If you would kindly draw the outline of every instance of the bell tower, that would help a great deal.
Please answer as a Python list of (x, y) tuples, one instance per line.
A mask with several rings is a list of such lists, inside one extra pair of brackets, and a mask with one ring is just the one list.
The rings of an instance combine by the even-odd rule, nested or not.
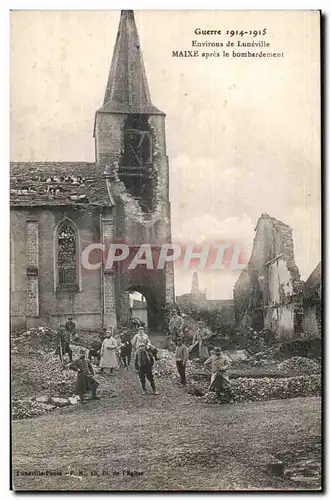
[[(101, 221), (101, 229), (104, 244), (119, 242), (128, 244), (133, 252), (142, 244), (149, 244), (156, 256), (162, 244), (171, 243), (171, 229), (169, 191), (169, 169), (165, 136), (165, 114), (152, 104), (145, 71), (140, 44), (133, 11), (122, 11), (104, 98), (103, 105), (96, 113), (94, 133), (95, 140), (96, 162), (106, 180), (110, 200), (110, 204)], [(103, 269), (104, 323), (124, 322), (128, 319), (129, 309), (128, 294), (133, 291), (139, 292), (145, 296), (147, 302), (149, 327), (153, 330), (162, 328), (164, 307), (174, 304), (174, 280), (172, 263), (166, 263), (165, 269), (148, 269), (143, 264), (132, 270), (125, 268), (110, 271)], [(110, 302), (114, 302), (115, 310), (111, 311)]]

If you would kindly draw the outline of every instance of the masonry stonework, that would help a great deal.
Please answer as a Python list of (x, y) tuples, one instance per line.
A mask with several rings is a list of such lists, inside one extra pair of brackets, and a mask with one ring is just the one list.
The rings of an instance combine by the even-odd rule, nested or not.
[[(163, 330), (165, 302), (174, 302), (173, 270), (170, 266), (167, 270), (147, 271), (141, 268), (134, 270), (113, 269), (107, 271), (102, 257), (101, 269), (93, 271), (82, 266), (81, 253), (92, 243), (104, 243), (107, 247), (114, 242), (126, 243), (132, 246), (148, 243), (159, 249), (163, 243), (171, 243), (169, 187), (169, 171), (165, 137), (165, 114), (152, 104), (147, 83), (133, 11), (122, 11), (103, 106), (96, 112), (94, 130), (96, 163), (76, 162), (32, 162), (11, 164), (11, 261), (11, 309), (12, 328), (24, 329), (28, 325), (48, 324), (56, 328), (72, 315), (78, 329), (93, 329), (127, 320), (129, 311), (129, 291), (138, 291), (145, 296), (148, 306), (149, 327)], [(72, 226), (76, 239), (76, 283), (63, 283), (64, 271), (59, 280), (58, 253), (58, 226), (64, 219)]]
[(303, 283), (300, 279), (299, 272), (294, 260), (294, 254), (292, 232), (290, 227), (267, 214), (262, 214), (257, 224), (252, 253), (247, 268), (243, 270), (234, 288), (235, 313), (237, 326), (243, 328), (252, 328), (257, 331), (267, 329), (272, 331), (276, 340), (290, 340), (302, 336), (302, 316), (303, 312), (302, 289)]

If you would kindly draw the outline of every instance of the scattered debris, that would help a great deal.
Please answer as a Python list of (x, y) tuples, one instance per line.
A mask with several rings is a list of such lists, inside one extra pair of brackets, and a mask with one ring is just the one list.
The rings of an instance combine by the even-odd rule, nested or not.
[(302, 372), (308, 374), (321, 373), (321, 367), (314, 361), (308, 358), (300, 357), (297, 356), (286, 360), (282, 362), (277, 365), (277, 369), (281, 371), (293, 371)]
[(55, 408), (55, 406), (50, 404), (46, 404), (35, 401), (18, 400), (14, 400), (12, 403), (12, 419), (15, 420), (19, 419), (32, 418), (37, 416), (41, 416), (47, 413)]
[(155, 362), (154, 369), (154, 375), (158, 377), (167, 377), (173, 375), (176, 371), (176, 365), (175, 361), (174, 354), (164, 349), (158, 349), (158, 361)]
[[(321, 394), (321, 376), (314, 374), (310, 375), (304, 375), (295, 377), (281, 378), (261, 378), (257, 379), (251, 378), (240, 378), (231, 380), (231, 385), (234, 401), (238, 402), (247, 401), (260, 401), (274, 399), (282, 399), (298, 397), (317, 396)], [(216, 395), (211, 396), (209, 392), (200, 400), (206, 403), (213, 403), (217, 402)]]
[[(42, 396), (40, 397), (35, 398), (35, 400), (37, 403), (45, 404), (49, 404), (47, 403), (51, 404), (51, 398), (48, 396)], [(32, 398), (32, 402), (34, 399), (34, 398)]]
[(74, 396), (72, 397), (68, 397), (68, 400), (71, 405), (76, 405), (78, 403), (79, 399), (79, 397), (78, 396)]
[(67, 398), (53, 397), (51, 400), (52, 403), (56, 406), (62, 407), (64, 406), (68, 406), (70, 403), (68, 399)]

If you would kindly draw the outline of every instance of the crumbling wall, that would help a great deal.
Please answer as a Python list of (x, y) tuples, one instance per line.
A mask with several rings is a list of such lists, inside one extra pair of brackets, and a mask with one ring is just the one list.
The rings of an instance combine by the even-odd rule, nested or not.
[(294, 308), (292, 303), (293, 287), (291, 274), (287, 266), (287, 263), (284, 258), (279, 258), (268, 266), (268, 282), (269, 300), (265, 312), (265, 327), (273, 331), (277, 340), (288, 339), (292, 338), (294, 335)]
[(321, 322), (318, 321), (318, 309), (315, 304), (306, 308), (304, 312), (303, 321), (303, 328), (305, 336), (315, 338), (321, 336)]
[(251, 327), (252, 301), (253, 291), (253, 287), (249, 273), (248, 269), (244, 269), (241, 273), (234, 287), (234, 308), (235, 322), (237, 327), (245, 329), (246, 328)]
[[(153, 141), (152, 163), (150, 166), (156, 176), (154, 198), (152, 210), (148, 211), (143, 210), (140, 202), (132, 194), (121, 180), (120, 172), (124, 149), (124, 129), (127, 115), (118, 115), (103, 113), (97, 113), (96, 124), (96, 142), (97, 160), (100, 164), (101, 170), (105, 171), (110, 198), (115, 202), (115, 241), (125, 243), (132, 246), (138, 246), (146, 243), (158, 248), (163, 244), (171, 242), (170, 206), (169, 197), (169, 169), (165, 139), (165, 120), (163, 115), (153, 115), (148, 117), (148, 127), (151, 132)], [(174, 303), (173, 267), (169, 266), (162, 270), (148, 270), (137, 278), (137, 274), (132, 270), (125, 269), (116, 273), (116, 282), (117, 318), (120, 319), (124, 317), (120, 304), (120, 298), (125, 290), (130, 286), (147, 287), (155, 293), (155, 302), (152, 306), (158, 308), (159, 320), (159, 327), (164, 321), (163, 309), (167, 303)], [(156, 316), (155, 312), (151, 312), (152, 322)]]
[(292, 339), (302, 335), (302, 284), (297, 266), (294, 260), (294, 253), (292, 231), (290, 227), (263, 213), (257, 224), (252, 253), (246, 270), (242, 272), (234, 287), (234, 293), (236, 320), (236, 325), (241, 328), (250, 327), (256, 330), (271, 329), (276, 340)]
[(303, 317), (303, 325), (304, 335), (309, 338), (321, 337), (322, 333), (322, 309), (321, 304), (322, 300), (321, 293), (322, 295), (321, 276), (321, 263), (319, 263), (314, 270), (304, 285)]

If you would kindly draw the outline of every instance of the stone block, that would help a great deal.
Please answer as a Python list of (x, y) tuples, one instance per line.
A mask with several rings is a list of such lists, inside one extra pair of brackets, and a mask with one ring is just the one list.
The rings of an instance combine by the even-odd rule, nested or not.
[(56, 406), (61, 406), (59, 407), (68, 406), (70, 404), (67, 398), (55, 397), (54, 396), (51, 400), (51, 404), (52, 403)]
[(36, 397), (35, 400), (37, 403), (48, 404), (50, 403), (50, 397), (48, 396), (39, 396), (41, 397)]

